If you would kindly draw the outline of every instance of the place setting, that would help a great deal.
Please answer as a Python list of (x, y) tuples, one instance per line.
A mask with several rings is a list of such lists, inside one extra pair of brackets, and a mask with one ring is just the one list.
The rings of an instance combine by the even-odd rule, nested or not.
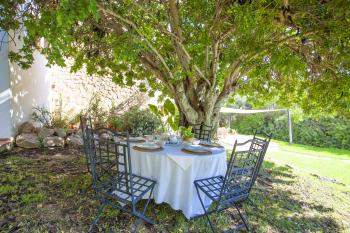
[(198, 140), (193, 140), (193, 141), (186, 143), (181, 150), (183, 152), (195, 155), (210, 155), (220, 153), (224, 151), (225, 150), (224, 147), (217, 143), (210, 142)]
[(125, 137), (114, 137), (114, 141), (117, 142), (126, 142), (127, 140), (131, 143), (142, 143), (146, 142), (145, 138), (141, 137), (129, 137), (128, 139)]
[(156, 152), (161, 151), (164, 149), (165, 141), (164, 141), (160, 139), (156, 139), (157, 137), (153, 135), (145, 135), (142, 142), (138, 144), (133, 146), (132, 148), (135, 150), (143, 152)]

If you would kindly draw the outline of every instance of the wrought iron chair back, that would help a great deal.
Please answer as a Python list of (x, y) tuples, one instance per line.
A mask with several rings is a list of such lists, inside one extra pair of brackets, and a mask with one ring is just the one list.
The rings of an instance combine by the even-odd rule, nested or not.
[[(264, 144), (264, 151), (262, 155), (262, 156), (259, 157), (258, 165), (258, 169), (254, 175), (253, 178), (253, 182), (252, 186), (254, 184), (259, 173), (261, 165), (262, 165), (263, 161), (267, 151), (267, 149), (271, 140), (272, 136), (272, 133), (268, 134), (264, 132), (260, 132), (256, 131), (254, 133), (253, 141), (254, 139), (257, 143)], [(250, 150), (251, 149), (255, 146), (252, 142)], [(260, 135), (262, 136), (259, 136)]]
[[(247, 141), (243, 143), (239, 143), (235, 142), (229, 162), (227, 171), (225, 176), (216, 176), (197, 180), (194, 182), (198, 196), (204, 211), (204, 215), (206, 216), (211, 228), (212, 232), (216, 232), (213, 224), (210, 219), (209, 215), (215, 212), (218, 213), (223, 211), (231, 207), (235, 207), (242, 223), (236, 225), (235, 227), (225, 232), (236, 232), (237, 230), (245, 228), (249, 232), (248, 220), (240, 210), (240, 204), (249, 198), (249, 194), (258, 174), (268, 146), (271, 138), (271, 134), (264, 138), (257, 137), (257, 133), (255, 133), (253, 139)], [(205, 205), (201, 196), (201, 192), (204, 194), (217, 204), (213, 210), (209, 211)], [(246, 146), (250, 149), (237, 152), (237, 146)]]
[[(145, 216), (145, 212), (152, 196), (156, 181), (133, 174), (130, 153), (129, 134), (114, 132), (108, 129), (103, 128), (99, 129), (92, 129), (91, 121), (87, 120), (83, 128), (84, 149), (87, 156), (87, 160), (89, 164), (93, 187), (96, 192), (96, 197), (100, 200), (102, 204), (90, 228), (90, 232), (97, 223), (100, 215), (107, 204), (113, 207), (129, 213), (137, 217), (137, 220), (133, 228), (133, 232), (136, 232), (142, 220), (154, 224), (153, 220)], [(143, 210), (137, 210), (136, 204), (148, 195), (147, 202), (143, 204)]]
[(207, 141), (211, 141), (212, 127), (204, 124), (197, 124), (192, 126), (192, 132), (194, 135), (194, 137), (200, 140)]
[(91, 166), (89, 155), (88, 157), (89, 149), (89, 145), (87, 139), (87, 135), (86, 135), (88, 130), (92, 129), (91, 119), (86, 117), (81, 116), (80, 119), (80, 127), (82, 131), (83, 145), (84, 152), (86, 160), (88, 172), (91, 173), (90, 164)]
[[(130, 148), (128, 138), (129, 137), (127, 133), (113, 133), (114, 137), (122, 137), (126, 138), (125, 142), (116, 142), (112, 139), (108, 138), (95, 138), (93, 130), (87, 129), (87, 135), (86, 133), (89, 149), (89, 153), (88, 153), (91, 164), (91, 171), (93, 179), (93, 187), (99, 191), (103, 188), (110, 186), (114, 192), (119, 194), (119, 199), (123, 196), (132, 198), (128, 200), (120, 200), (125, 202), (134, 200), (133, 185), (132, 181), (133, 177), (130, 156)], [(114, 177), (113, 181), (111, 181), (111, 177)]]
[[(243, 143), (237, 143), (237, 140), (235, 143), (230, 159), (227, 172), (225, 176), (223, 185), (220, 193), (219, 204), (218, 208), (224, 209), (230, 207), (232, 201), (237, 202), (246, 200), (249, 196), (252, 187), (255, 181), (259, 171), (269, 143), (271, 137), (263, 139), (258, 138), (254, 134), (254, 138)], [(243, 151), (237, 151), (237, 146), (242, 146), (249, 143), (251, 142), (249, 150)]]
[[(89, 147), (89, 146), (93, 145), (88, 141), (90, 135), (92, 138), (101, 138), (111, 140), (115, 137), (115, 132), (111, 131), (110, 129), (104, 128), (95, 129), (93, 130), (92, 122), (91, 118), (86, 117), (82, 117), (80, 118), (82, 134), (84, 144), (83, 146), (85, 154), (87, 165), (88, 170), (91, 174), (91, 160), (90, 156), (88, 156), (91, 151)], [(102, 163), (111, 164), (110, 162), (113, 158), (114, 157), (109, 154), (105, 154), (102, 159), (98, 160), (97, 161), (97, 162)]]

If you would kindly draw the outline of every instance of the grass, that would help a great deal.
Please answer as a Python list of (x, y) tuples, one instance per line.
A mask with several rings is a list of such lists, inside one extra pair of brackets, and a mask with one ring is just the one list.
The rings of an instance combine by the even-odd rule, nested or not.
[[(86, 232), (95, 214), (99, 204), (94, 198), (94, 194), (89, 186), (91, 183), (81, 151), (75, 150), (59, 149), (55, 150), (35, 150), (23, 151), (6, 156), (0, 157), (0, 184), (0, 232)], [(250, 197), (252, 201), (244, 204), (244, 208), (247, 212), (252, 232), (350, 232), (350, 191), (347, 186), (322, 180), (306, 171), (287, 165), (282, 160), (279, 164), (278, 155), (268, 155), (269, 159), (264, 162), (262, 172)], [(165, 232), (187, 232), (191, 233), (204, 232), (209, 232), (209, 228), (204, 218), (193, 221), (186, 220), (180, 211), (173, 210), (169, 205), (164, 203), (159, 205), (151, 202), (148, 215), (157, 221), (157, 225), (151, 226), (146, 224), (142, 225), (139, 232)], [(101, 218), (97, 232), (107, 232), (110, 228), (116, 232), (129, 232), (136, 219), (111, 208), (107, 208)], [(221, 231), (233, 224), (226, 212), (212, 218)]]
[(280, 145), (280, 148), (284, 151), (310, 155), (320, 157), (325, 157), (339, 159), (350, 159), (350, 150), (341, 149), (333, 148), (322, 148), (304, 145), (298, 144), (292, 144), (292, 145), (286, 142), (279, 141), (273, 140), (276, 142)]
[(29, 194), (23, 194), (21, 197), (22, 203), (27, 205), (30, 204), (35, 203), (39, 203), (44, 201), (46, 197), (45, 193), (41, 191), (37, 191), (39, 192), (27, 193)]
[(350, 151), (331, 148), (319, 148), (302, 145), (295, 144), (291, 145), (284, 142), (277, 142), (280, 146), (280, 150), (272, 150), (267, 154), (267, 158), (279, 164), (285, 165), (286, 164), (306, 173), (315, 175), (330, 180), (335, 179), (335, 182), (338, 182), (350, 187)]

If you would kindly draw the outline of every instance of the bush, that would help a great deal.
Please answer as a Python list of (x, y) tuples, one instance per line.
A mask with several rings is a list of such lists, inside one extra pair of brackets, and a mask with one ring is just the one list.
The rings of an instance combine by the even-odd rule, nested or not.
[(68, 124), (68, 119), (62, 115), (62, 111), (59, 109), (53, 112), (51, 112), (47, 109), (44, 107), (34, 107), (33, 110), (34, 110), (31, 116), (33, 121), (35, 122), (39, 122), (43, 127), (52, 128), (66, 128)]
[(94, 125), (94, 127), (100, 128), (105, 127), (107, 126), (107, 122), (109, 117), (109, 112), (105, 110), (104, 109), (101, 104), (101, 98), (96, 94), (94, 94), (90, 100), (90, 101), (86, 110), (84, 112), (83, 110), (83, 115), (85, 115), (91, 117), (91, 119)]
[(133, 107), (132, 107), (127, 111), (123, 114), (112, 116), (109, 117), (108, 122), (109, 127), (115, 130), (122, 131), (130, 131), (138, 125), (143, 125), (147, 122), (152, 122), (154, 125), (154, 129), (158, 129), (161, 124), (161, 121), (148, 109), (142, 110), (138, 108), (140, 107), (135, 106)]
[[(337, 117), (323, 117), (319, 119), (307, 118), (300, 121), (293, 120), (292, 124), (293, 134), (293, 142), (308, 145), (319, 147), (332, 147), (346, 149), (350, 149), (350, 120), (345, 118)], [(233, 124), (233, 128), (242, 134), (252, 134), (254, 130), (269, 132), (273, 132), (273, 138), (278, 140), (289, 141), (288, 123), (288, 119), (285, 113), (267, 113), (263, 114), (239, 115), (234, 118)]]

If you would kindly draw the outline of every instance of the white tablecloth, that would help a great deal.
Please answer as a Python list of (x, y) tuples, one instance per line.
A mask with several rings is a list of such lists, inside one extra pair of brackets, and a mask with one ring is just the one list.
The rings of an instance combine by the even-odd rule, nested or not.
[[(182, 147), (178, 146), (166, 145), (163, 151), (155, 152), (142, 152), (137, 150), (131, 149), (131, 155), (132, 169), (134, 174), (140, 175), (157, 181), (154, 192), (154, 199), (157, 204), (165, 202), (169, 204), (173, 209), (182, 211), (186, 218), (190, 218), (199, 214), (204, 213), (201, 205), (193, 182), (197, 179), (206, 178), (219, 175), (225, 175), (227, 167), (226, 158), (226, 151), (220, 148), (212, 149), (213, 155), (193, 155), (181, 151)], [(209, 206), (211, 202), (209, 198), (204, 198), (203, 194), (205, 206)]]

